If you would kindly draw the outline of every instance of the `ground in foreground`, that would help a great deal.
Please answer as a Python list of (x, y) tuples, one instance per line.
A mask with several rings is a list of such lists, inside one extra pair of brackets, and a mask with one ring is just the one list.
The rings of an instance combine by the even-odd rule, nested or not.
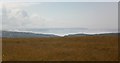
[(116, 36), (86, 36), (82, 37), (64, 37), (48, 38), (3, 38), (2, 41), (3, 55), (2, 59), (4, 60), (2, 61), (65, 61), (69, 60), (72, 61), (117, 61), (118, 59), (118, 37)]

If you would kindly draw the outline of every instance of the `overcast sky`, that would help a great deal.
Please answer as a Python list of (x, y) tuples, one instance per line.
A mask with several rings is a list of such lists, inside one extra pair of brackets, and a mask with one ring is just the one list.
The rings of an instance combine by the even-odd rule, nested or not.
[(0, 1), (7, 2), (118, 2), (120, 0), (2, 0)]
[(14, 30), (26, 28), (80, 28), (97, 29), (118, 29), (118, 4), (114, 2), (115, 3), (111, 2), (49, 2), (29, 3), (20, 3), (14, 2), (10, 3), (6, 2), (8, 3), (3, 3), (2, 8), (2, 15), (0, 12), (0, 16), (1, 14), (3, 18), (2, 21), (2, 29), (5, 30)]

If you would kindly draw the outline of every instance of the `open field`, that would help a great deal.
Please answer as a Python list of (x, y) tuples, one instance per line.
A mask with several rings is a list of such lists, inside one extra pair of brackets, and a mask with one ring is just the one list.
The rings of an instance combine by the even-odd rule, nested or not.
[(3, 38), (2, 43), (3, 50), (3, 54), (2, 57), (3, 61), (65, 61), (69, 60), (72, 61), (117, 61), (118, 59), (118, 37), (116, 36), (86, 36), (82, 37), (64, 37), (48, 38)]

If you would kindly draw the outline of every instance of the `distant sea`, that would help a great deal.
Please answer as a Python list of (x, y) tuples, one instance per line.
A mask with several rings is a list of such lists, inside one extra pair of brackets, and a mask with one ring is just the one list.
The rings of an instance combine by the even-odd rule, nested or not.
[(62, 36), (70, 34), (82, 34), (80, 33), (85, 34), (94, 34), (107, 33), (116, 33), (119, 31), (116, 29), (94, 29), (80, 28), (43, 28), (37, 29), (33, 28), (35, 29), (30, 28), (28, 29), (22, 29), (16, 30), (14, 31), (18, 31), (23, 32), (21, 31), (26, 32), (30, 32), (37, 33), (48, 34), (52, 34)]

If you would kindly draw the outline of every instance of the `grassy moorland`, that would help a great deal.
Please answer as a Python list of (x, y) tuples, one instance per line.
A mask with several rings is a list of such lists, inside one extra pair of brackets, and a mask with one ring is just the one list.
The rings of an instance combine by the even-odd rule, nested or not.
[(82, 37), (60, 37), (52, 38), (54, 37), (48, 38), (4, 38), (2, 39), (3, 55), (2, 57), (3, 61), (62, 61), (66, 60), (75, 61), (117, 61), (118, 59), (118, 37), (116, 36), (84, 36)]

